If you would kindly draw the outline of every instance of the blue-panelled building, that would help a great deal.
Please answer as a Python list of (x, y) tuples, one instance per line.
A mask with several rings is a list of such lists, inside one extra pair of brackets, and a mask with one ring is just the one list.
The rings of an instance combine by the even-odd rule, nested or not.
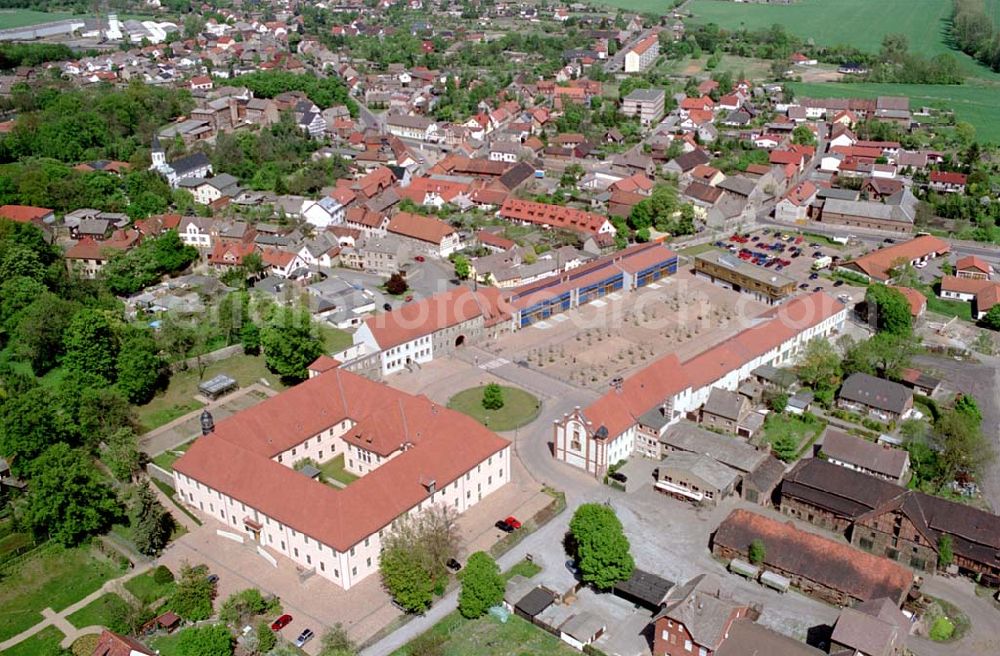
[(513, 325), (515, 329), (523, 328), (565, 311), (591, 302), (619, 291), (633, 291), (677, 272), (678, 255), (659, 243), (637, 245), (561, 274), (513, 290), (508, 298), (513, 314)]

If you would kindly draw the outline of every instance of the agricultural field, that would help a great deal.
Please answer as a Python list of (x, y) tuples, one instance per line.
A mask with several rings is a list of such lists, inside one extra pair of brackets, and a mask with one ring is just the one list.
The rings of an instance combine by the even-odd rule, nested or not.
[(1000, 107), (996, 102), (1000, 88), (992, 85), (973, 81), (962, 85), (916, 85), (849, 83), (789, 83), (797, 97), (849, 97), (872, 98), (883, 95), (902, 95), (910, 98), (912, 108), (924, 105), (954, 110), (958, 121), (965, 121), (975, 126), (977, 138), (984, 142), (1000, 143)]
[[(873, 53), (879, 50), (883, 37), (890, 33), (906, 34), (912, 51), (931, 57), (945, 53), (953, 55), (967, 75), (997, 81), (1000, 77), (968, 56), (949, 47), (947, 36), (952, 9), (952, 0), (920, 0), (918, 12), (911, 0), (882, 0), (876, 3), (869, 0), (798, 0), (788, 5), (752, 3), (736, 3), (729, 0), (692, 0), (687, 9), (694, 15), (693, 23), (715, 23), (727, 29), (759, 29), (781, 24), (791, 33), (822, 46), (848, 45)], [(996, 17), (1000, 18), (1000, 0), (986, 0)]]
[(82, 18), (82, 16), (67, 12), (45, 12), (27, 9), (5, 9), (0, 11), (0, 29), (5, 29), (22, 27), (36, 25), (64, 20), (76, 17)]

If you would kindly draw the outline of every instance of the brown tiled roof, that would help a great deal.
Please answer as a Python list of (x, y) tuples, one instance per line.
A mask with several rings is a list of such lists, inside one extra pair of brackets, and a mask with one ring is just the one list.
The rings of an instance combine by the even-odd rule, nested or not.
[(4, 218), (17, 222), (25, 222), (38, 221), (54, 211), (50, 209), (38, 207), (18, 205), (4, 205), (0, 207), (0, 218)]
[(991, 272), (992, 268), (989, 263), (977, 256), (973, 255), (969, 255), (959, 259), (956, 264), (956, 269), (960, 271), (970, 269), (975, 269), (981, 272), (986, 273)]
[(822, 443), (822, 451), (830, 458), (865, 468), (872, 471), (895, 478), (901, 477), (908, 463), (908, 454), (905, 450), (881, 445), (875, 443), (829, 427), (825, 431)]
[[(508, 446), (508, 442), (465, 415), (441, 406), (422, 396), (413, 396), (338, 368), (327, 371), (257, 405), (217, 422), (213, 433), (198, 439), (174, 465), (175, 471), (219, 491), (308, 536), (344, 552), (431, 495), (423, 483), (432, 479), (440, 491), (475, 465)], [(366, 428), (380, 444), (407, 445), (403, 452), (341, 490), (309, 478), (270, 458), (347, 419)]]
[(512, 198), (508, 198), (501, 207), (500, 216), (509, 220), (521, 221), (553, 227), (567, 229), (587, 233), (597, 233), (608, 220), (607, 218), (590, 212), (573, 208)]
[(714, 652), (714, 656), (825, 656), (826, 652), (821, 651), (805, 643), (784, 635), (746, 618), (742, 618), (735, 621), (731, 626), (727, 638), (718, 649)]
[(888, 559), (875, 556), (847, 545), (795, 527), (791, 522), (784, 522), (742, 509), (735, 509), (720, 525), (713, 538), (715, 544), (745, 555), (754, 540), (761, 539), (766, 547), (763, 566), (802, 577), (862, 601), (884, 597), (900, 603), (912, 587), (913, 574), (906, 568)]
[(95, 647), (93, 652), (93, 656), (132, 656), (136, 654), (141, 654), (152, 656), (156, 653), (138, 641), (128, 637), (119, 635), (105, 629), (101, 634)]
[(390, 221), (387, 227), (388, 232), (430, 243), (439, 245), (444, 239), (454, 234), (455, 230), (448, 224), (435, 217), (403, 212), (398, 212)]

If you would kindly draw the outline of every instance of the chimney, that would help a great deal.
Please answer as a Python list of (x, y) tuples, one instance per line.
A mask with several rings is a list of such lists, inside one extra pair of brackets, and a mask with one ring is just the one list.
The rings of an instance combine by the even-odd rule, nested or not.
[(200, 421), (203, 437), (214, 432), (214, 420), (212, 415), (206, 408), (200, 416)]

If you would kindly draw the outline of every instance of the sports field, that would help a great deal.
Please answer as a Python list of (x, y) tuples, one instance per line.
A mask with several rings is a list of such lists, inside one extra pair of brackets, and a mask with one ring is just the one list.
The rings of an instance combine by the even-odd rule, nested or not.
[(911, 109), (922, 105), (954, 110), (959, 121), (965, 121), (975, 126), (977, 138), (982, 141), (1000, 143), (1000, 105), (996, 102), (1000, 94), (1000, 87), (972, 80), (963, 85), (915, 85), (848, 83), (789, 83), (798, 97), (850, 97), (869, 98), (885, 95), (908, 96), (911, 100)]
[(44, 12), (27, 9), (2, 9), (0, 12), (0, 29), (16, 28), (64, 20), (74, 17), (74, 14), (67, 12)]

